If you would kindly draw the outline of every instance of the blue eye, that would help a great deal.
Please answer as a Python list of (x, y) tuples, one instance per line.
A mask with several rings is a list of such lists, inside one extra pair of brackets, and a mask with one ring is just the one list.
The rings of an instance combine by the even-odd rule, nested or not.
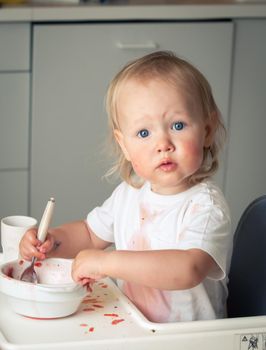
[(182, 122), (175, 122), (174, 124), (173, 122), (172, 129), (178, 131), (183, 129), (184, 127), (184, 123)]
[(145, 138), (149, 136), (149, 131), (147, 129), (143, 129), (139, 131), (137, 135), (141, 138)]

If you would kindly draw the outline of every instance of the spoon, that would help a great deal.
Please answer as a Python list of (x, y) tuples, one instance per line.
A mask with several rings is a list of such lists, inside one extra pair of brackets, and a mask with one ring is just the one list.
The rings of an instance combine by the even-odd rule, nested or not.
[[(37, 238), (43, 243), (45, 240), (47, 235), (47, 231), (50, 224), (54, 208), (55, 202), (54, 198), (50, 198), (47, 204), (40, 223), (37, 233)], [(36, 257), (33, 257), (30, 266), (25, 269), (20, 278), (21, 281), (37, 284), (38, 282), (38, 278), (36, 273), (34, 269), (35, 263), (37, 259)]]

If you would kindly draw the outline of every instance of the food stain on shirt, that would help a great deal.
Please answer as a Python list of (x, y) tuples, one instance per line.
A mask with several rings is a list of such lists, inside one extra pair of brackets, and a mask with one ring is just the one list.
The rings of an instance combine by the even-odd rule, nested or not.
[[(169, 305), (168, 294), (157, 289), (139, 285), (131, 282), (124, 281), (122, 285), (122, 290), (124, 293), (137, 307), (148, 319), (153, 320), (160, 312), (160, 319), (157, 319), (157, 322), (163, 322), (169, 315)], [(146, 250), (151, 250), (151, 246), (150, 237), (152, 237), (154, 230), (154, 222), (162, 212), (159, 210), (151, 210), (145, 203), (141, 203), (139, 211), (139, 230), (133, 234), (131, 239), (128, 243), (128, 249), (141, 251)], [(160, 309), (158, 312), (158, 305), (160, 305)]]

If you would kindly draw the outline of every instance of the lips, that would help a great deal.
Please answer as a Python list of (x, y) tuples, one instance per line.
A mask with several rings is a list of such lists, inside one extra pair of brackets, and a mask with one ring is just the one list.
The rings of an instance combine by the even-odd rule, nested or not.
[(167, 172), (174, 171), (176, 168), (177, 166), (178, 165), (170, 160), (163, 160), (159, 166), (159, 170), (160, 169), (165, 172)]

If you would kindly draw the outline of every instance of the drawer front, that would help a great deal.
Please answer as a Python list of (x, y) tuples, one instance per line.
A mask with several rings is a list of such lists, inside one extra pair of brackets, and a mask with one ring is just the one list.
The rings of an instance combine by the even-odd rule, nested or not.
[(29, 73), (1, 73), (0, 76), (0, 154), (0, 169), (7, 169), (28, 168), (29, 119)]
[(1, 23), (0, 26), (0, 71), (6, 71), (29, 70), (30, 68), (30, 23)]

